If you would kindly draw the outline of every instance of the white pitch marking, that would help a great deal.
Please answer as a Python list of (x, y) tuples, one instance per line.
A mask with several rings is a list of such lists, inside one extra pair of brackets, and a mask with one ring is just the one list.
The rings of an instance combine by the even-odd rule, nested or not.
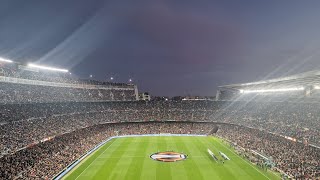
[(83, 174), (81, 173), (85, 172), (93, 163), (94, 162), (103, 154), (104, 154), (106, 150), (107, 151), (115, 141), (113, 141), (109, 146), (108, 148), (107, 148), (96, 158), (84, 169), (86, 170), (84, 170), (79, 174), (75, 180), (76, 180)]
[[(96, 159), (111, 159), (126, 158), (149, 158), (149, 155), (144, 155), (146, 156), (123, 156), (119, 157), (115, 156), (101, 157)], [(194, 156), (190, 155), (189, 154), (188, 159), (191, 158), (209, 158), (206, 156)], [(236, 156), (227, 156), (230, 157), (238, 157)]]
[(242, 161), (246, 162), (248, 164), (261, 174), (268, 179), (271, 180), (271, 179), (261, 172), (255, 167), (250, 163), (247, 161), (242, 159), (243, 158), (232, 151), (223, 144), (221, 143), (217, 140), (217, 142), (223, 146), (229, 151), (237, 156), (241, 158)]

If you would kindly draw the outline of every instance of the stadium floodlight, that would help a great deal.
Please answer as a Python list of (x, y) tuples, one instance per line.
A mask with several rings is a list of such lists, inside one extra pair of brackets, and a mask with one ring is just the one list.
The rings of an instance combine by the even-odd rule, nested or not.
[(262, 93), (277, 92), (283, 92), (296, 91), (300, 91), (304, 90), (304, 87), (296, 87), (294, 88), (288, 88), (272, 89), (257, 89), (245, 90), (241, 89), (240, 92), (241, 93), (245, 94), (250, 93)]
[(314, 89), (318, 89), (316, 90), (320, 89), (320, 86), (314, 86)]
[(0, 57), (0, 62), (13, 63), (13, 61), (11, 60)]
[(27, 65), (30, 67), (41, 69), (53, 71), (65, 72), (69, 72), (68, 71), (67, 69), (63, 69), (51, 67), (39, 65), (33, 64), (31, 63)]

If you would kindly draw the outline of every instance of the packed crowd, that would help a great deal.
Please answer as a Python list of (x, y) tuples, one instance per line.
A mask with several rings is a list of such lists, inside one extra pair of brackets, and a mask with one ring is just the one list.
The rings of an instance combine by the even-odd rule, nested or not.
[(35, 103), (58, 102), (76, 102), (99, 101), (127, 101), (136, 99), (135, 94), (134, 88), (120, 90), (109, 88), (86, 88), (64, 87), (46, 86), (26, 84), (10, 83), (0, 82), (1, 89), (0, 90), (0, 103), (4, 104), (13, 103)]
[(288, 104), (278, 103), (258, 104), (253, 102), (241, 107), (241, 102), (225, 105), (221, 102), (205, 101), (187, 101), (177, 102), (166, 101), (162, 102), (96, 102), (86, 103), (82, 102), (56, 103), (6, 104), (0, 106), (0, 154), (10, 153), (46, 138), (55, 136), (89, 126), (109, 122), (150, 121), (163, 121), (167, 120), (182, 121), (191, 121), (224, 122), (238, 124), (264, 130), (278, 134), (291, 137), (303, 142), (316, 145), (320, 145), (320, 132), (319, 107), (314, 104)]
[(238, 146), (245, 148), (250, 155), (251, 150), (258, 152), (267, 156), (274, 161), (276, 167), (280, 169), (286, 173), (286, 174), (295, 179), (315, 179), (320, 178), (320, 149), (308, 146), (301, 143), (297, 143), (278, 136), (255, 129), (249, 129), (246, 127), (225, 125), (219, 130), (218, 134), (224, 138), (229, 140), (234, 143)]
[(302, 103), (280, 102), (245, 102), (233, 102), (232, 105), (224, 109), (224, 113), (221, 117), (224, 122), (228, 122), (240, 124), (246, 126), (250, 126), (258, 129), (262, 129), (285, 136), (288, 136), (301, 141), (304, 141), (318, 145), (320, 145), (320, 120), (319, 116), (320, 110), (320, 105), (313, 103)]
[(91, 101), (119, 101), (136, 100), (134, 85), (130, 84), (97, 81), (92, 79), (85, 80), (73, 77), (68, 73), (44, 71), (37, 69), (32, 70), (28, 67), (14, 63), (4, 64), (0, 63), (0, 103), (24, 103), (55, 102), (68, 102)]
[[(119, 104), (117, 110), (126, 111), (122, 116), (120, 120), (151, 120), (180, 120), (203, 121), (220, 121), (234, 123), (252, 127), (265, 129), (265, 130), (315, 144), (320, 146), (320, 121), (319, 117), (320, 107), (315, 103), (308, 103), (300, 102), (296, 103), (288, 102), (242, 102), (238, 101), (234, 102), (191, 101), (179, 102), (167, 101), (169, 102), (153, 102), (146, 104), (141, 103)], [(49, 117), (50, 115), (83, 112), (96, 111), (108, 109), (114, 110), (114, 105), (106, 104), (100, 104), (89, 109), (90, 103), (83, 108), (71, 103), (63, 104), (48, 105), (44, 107), (39, 107), (33, 103), (63, 102), (86, 102), (109, 101), (128, 101), (136, 99), (135, 92), (133, 85), (120, 83), (113, 83), (96, 81), (91, 79), (87, 80), (82, 80), (74, 77), (67, 73), (36, 70), (22, 64), (12, 63), (0, 63), (0, 77), (12, 77), (39, 81), (78, 84), (105, 85), (102, 87), (118, 87), (123, 89), (104, 88), (77, 88), (66, 86), (37, 85), (37, 83), (11, 83), (4, 81), (0, 82), (0, 104), (11, 104), (32, 103), (22, 108), (18, 105), (12, 105), (20, 107), (11, 107), (9, 113), (7, 107), (0, 109), (0, 123), (15, 120), (25, 120), (29, 118)], [(51, 106), (57, 107), (58, 111), (52, 112)], [(41, 115), (37, 116), (40, 110)]]

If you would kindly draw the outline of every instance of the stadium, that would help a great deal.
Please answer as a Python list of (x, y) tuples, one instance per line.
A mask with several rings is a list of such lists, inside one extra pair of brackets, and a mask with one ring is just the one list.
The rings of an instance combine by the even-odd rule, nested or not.
[(119, 1), (101, 0), (0, 0), (0, 180), (299, 180), (320, 180), (320, 23), (320, 0), (271, 0), (263, 1), (245, 0), (181, 1), (159, 0), (123, 0)]
[(189, 100), (138, 101), (138, 85), (122, 83), (114, 83), (73, 78), (66, 70), (43, 66), (18, 63), (2, 58), (0, 72), (1, 89), (0, 128), (1, 153), (0, 169), (1, 179), (247, 179), (320, 179), (320, 144), (319, 107), (315, 102), (318, 98), (318, 83), (319, 73), (314, 71), (287, 77), (256, 82), (220, 86), (215, 100)]

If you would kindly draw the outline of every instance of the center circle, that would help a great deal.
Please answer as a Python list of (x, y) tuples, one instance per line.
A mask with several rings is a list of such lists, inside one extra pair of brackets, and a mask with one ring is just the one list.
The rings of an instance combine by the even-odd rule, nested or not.
[(157, 161), (166, 162), (175, 162), (179, 161), (184, 160), (187, 158), (187, 155), (180, 153), (169, 151), (165, 151), (167, 152), (158, 152), (151, 155), (150, 158)]

